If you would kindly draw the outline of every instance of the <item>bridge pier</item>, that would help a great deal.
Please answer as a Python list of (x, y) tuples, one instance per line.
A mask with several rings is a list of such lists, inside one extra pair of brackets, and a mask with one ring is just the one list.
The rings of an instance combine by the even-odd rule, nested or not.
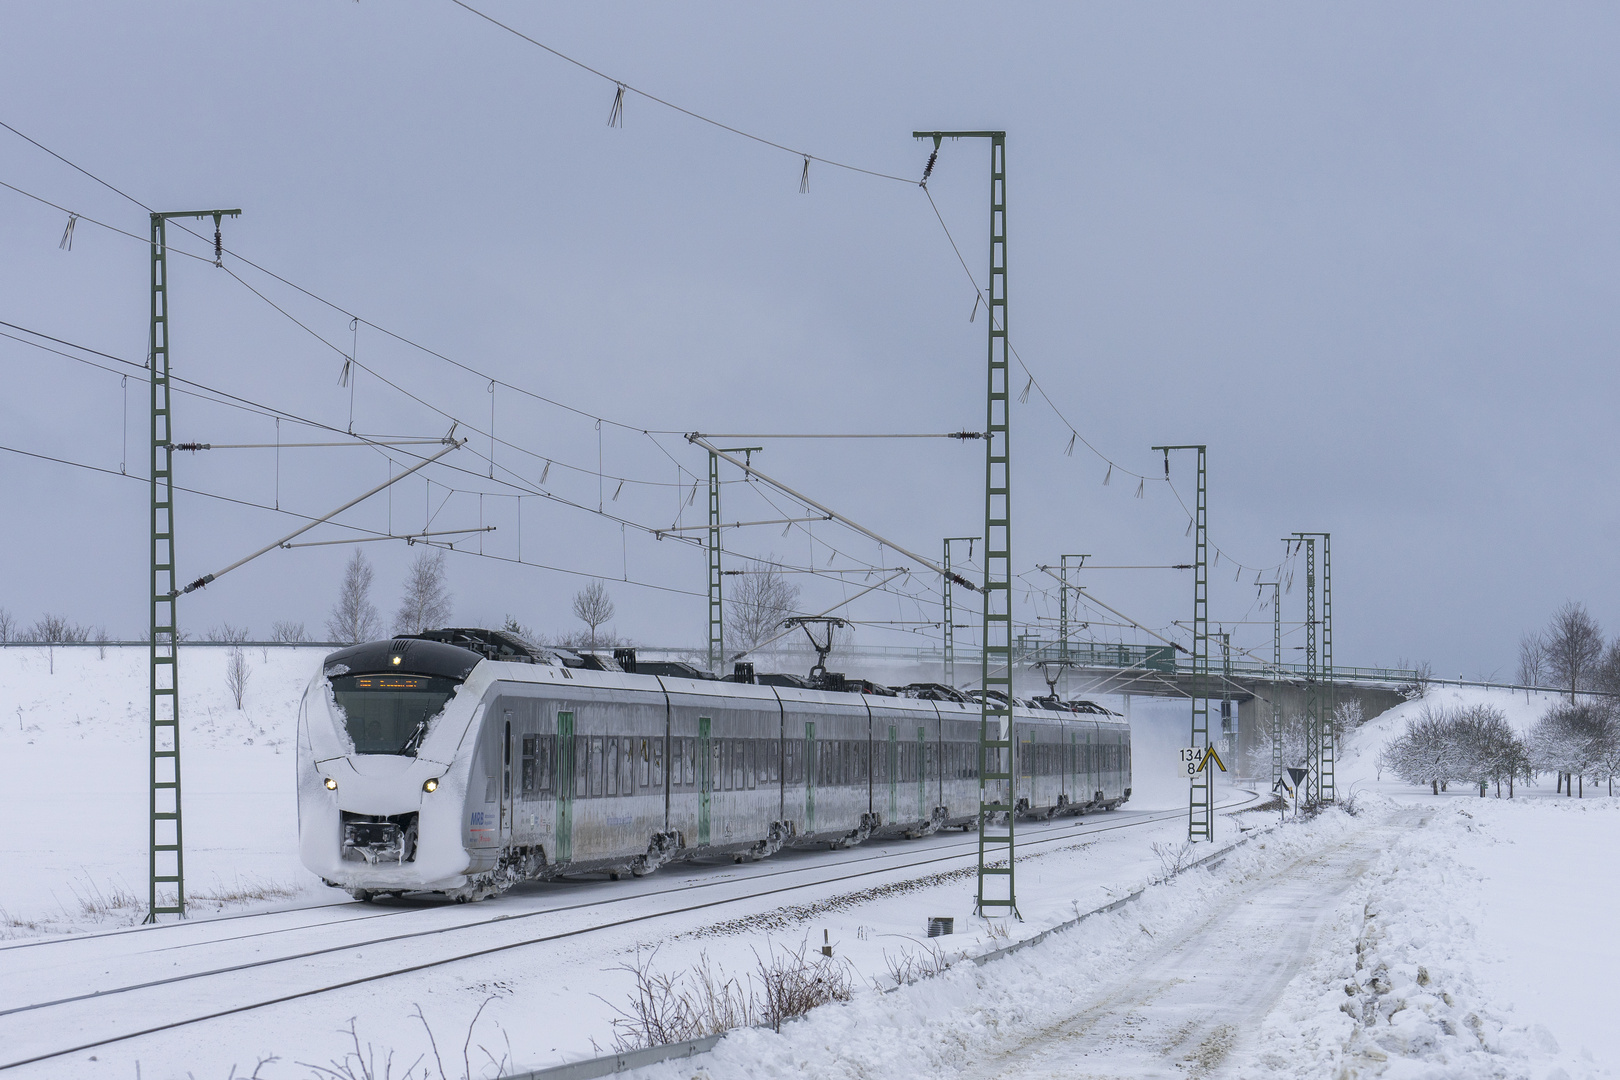
[[(1271, 704), (1272, 695), (1280, 697), (1285, 730), (1306, 712), (1306, 687), (1304, 683), (1272, 684), (1244, 679), (1253, 691), (1251, 696), (1238, 698), (1236, 743), (1226, 764), (1240, 776), (1270, 776)], [(1351, 702), (1360, 702), (1364, 720), (1370, 720), (1407, 700), (1398, 690), (1386, 687), (1362, 686), (1339, 682), (1335, 686), (1335, 699), (1341, 705)], [(1249, 768), (1250, 751), (1256, 752), (1256, 760), (1265, 762), (1263, 767)], [(1292, 755), (1285, 754), (1284, 766), (1303, 767), (1303, 761), (1286, 760)]]

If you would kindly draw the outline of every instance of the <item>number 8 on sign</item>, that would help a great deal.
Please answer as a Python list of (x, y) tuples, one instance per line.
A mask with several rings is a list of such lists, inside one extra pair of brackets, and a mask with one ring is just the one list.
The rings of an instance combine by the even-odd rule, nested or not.
[(1196, 747), (1189, 747), (1178, 750), (1184, 774), (1189, 778), (1196, 776), (1202, 755), (1200, 749)]

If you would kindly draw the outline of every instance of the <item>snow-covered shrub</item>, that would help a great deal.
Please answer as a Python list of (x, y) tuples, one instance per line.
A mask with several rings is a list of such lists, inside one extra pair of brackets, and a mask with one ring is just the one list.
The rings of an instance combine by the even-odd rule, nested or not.
[(1620, 771), (1620, 718), (1609, 704), (1581, 703), (1561, 704), (1553, 709), (1531, 730), (1528, 741), (1530, 764), (1537, 771), (1554, 771), (1565, 775), (1611, 779)]
[(773, 944), (764, 957), (756, 955), (757, 973), (764, 993), (756, 1006), (762, 1022), (779, 1032), (784, 1021), (802, 1016), (820, 1005), (851, 1000), (853, 992), (851, 970), (848, 965), (825, 955), (808, 956), (808, 942), (803, 940), (796, 950), (783, 947), (779, 952)]
[(1427, 707), (1419, 716), (1408, 721), (1404, 732), (1385, 746), (1377, 759), (1380, 771), (1387, 767), (1404, 782), (1429, 785), (1435, 794), (1452, 781), (1482, 785), (1530, 778), (1529, 753), (1500, 710), (1484, 704), (1450, 709)]
[(1153, 842), (1149, 845), (1160, 863), (1163, 881), (1176, 876), (1192, 864), (1196, 858), (1195, 846), (1189, 842), (1183, 842), (1179, 844)]
[[(1432, 685), (1433, 673), (1431, 665), (1426, 661), (1415, 662), (1409, 670), (1413, 673), (1411, 679), (1400, 687), (1400, 691), (1406, 700), (1416, 700), (1427, 696)], [(1408, 661), (1403, 660), (1398, 663), (1401, 668), (1407, 668)]]

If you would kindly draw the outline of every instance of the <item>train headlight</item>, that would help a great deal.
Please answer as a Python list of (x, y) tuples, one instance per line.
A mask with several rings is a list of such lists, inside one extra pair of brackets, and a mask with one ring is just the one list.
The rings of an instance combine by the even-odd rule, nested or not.
[(430, 778), (423, 784), (423, 790), (428, 793), (434, 792), (440, 784), (437, 778)]
[(324, 781), (325, 787), (329, 790), (335, 791), (339, 785), (333, 777), (327, 777)]
[(391, 658), (391, 665), (397, 666), (401, 664), (402, 660), (400, 656), (396, 655)]

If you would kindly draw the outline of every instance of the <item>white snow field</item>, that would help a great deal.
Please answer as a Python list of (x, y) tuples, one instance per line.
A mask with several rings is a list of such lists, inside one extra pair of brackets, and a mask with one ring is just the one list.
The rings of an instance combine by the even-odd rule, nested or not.
[[(971, 917), (973, 840), (958, 833), (829, 853), (786, 853), (758, 864), (682, 865), (637, 881), (593, 880), (521, 887), (485, 904), (354, 904), (297, 865), (290, 737), (293, 708), (320, 650), (249, 650), (254, 671), (242, 713), (225, 693), (223, 649), (189, 649), (182, 658), (188, 881), (209, 895), (188, 922), (139, 930), (146, 866), (145, 651), (58, 649), (0, 649), (0, 752), (12, 790), (0, 806), (0, 1073), (8, 1077), (221, 1077), (255, 1071), (264, 1080), (316, 1076), (315, 1065), (363, 1072), (351, 1049), (370, 1055), (371, 1075), (441, 1076), (420, 1012), (432, 1029), (447, 1076), (494, 1077), (610, 1050), (613, 1018), (635, 986), (623, 966), (639, 959), (673, 975), (701, 961), (743, 976), (761, 952), (828, 941), (857, 977), (855, 995), (782, 1029), (734, 1031), (710, 1055), (642, 1070), (648, 1078), (1012, 1076), (1600, 1077), (1614, 1075), (1620, 1043), (1609, 1020), (1620, 940), (1603, 917), (1617, 881), (1610, 862), (1620, 805), (1610, 798), (1565, 799), (1536, 788), (1511, 801), (1418, 791), (1374, 776), (1375, 750), (1418, 702), (1367, 724), (1346, 747), (1340, 783), (1357, 791), (1358, 810), (1273, 829), (1274, 812), (1222, 816), (1223, 843), (1248, 824), (1252, 837), (1218, 865), (1151, 886), (1163, 869), (1150, 844), (1178, 843), (1185, 822), (1152, 807), (1175, 803), (1163, 708), (1138, 708), (1137, 785), (1153, 795), (1123, 811), (1021, 829), (1019, 939), (1149, 885), (1140, 899), (983, 967), (959, 961), (942, 975), (880, 994), (889, 959), (921, 952), (928, 917), (955, 916), (959, 933), (941, 940), (952, 957), (1005, 945)], [(1503, 705), (1517, 725), (1531, 724), (1548, 703), (1491, 690), (1457, 693)]]

